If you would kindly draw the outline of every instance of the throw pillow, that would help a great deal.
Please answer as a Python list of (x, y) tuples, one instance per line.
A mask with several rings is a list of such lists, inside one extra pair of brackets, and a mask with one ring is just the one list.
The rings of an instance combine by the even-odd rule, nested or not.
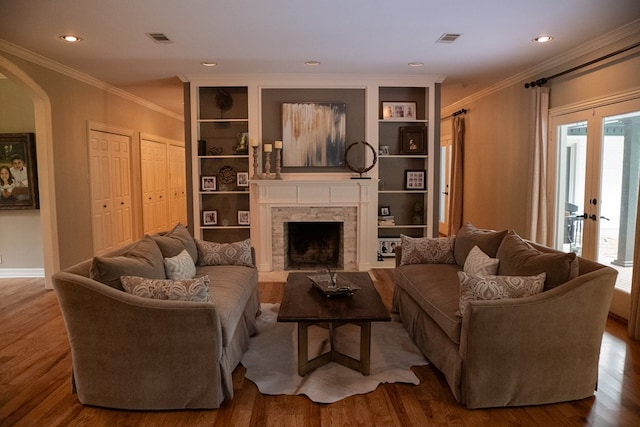
[(474, 246), (469, 253), (463, 267), (464, 272), (471, 275), (480, 276), (494, 275), (497, 273), (499, 261), (498, 259), (492, 258), (485, 254), (478, 246)]
[(454, 252), (455, 260), (457, 265), (464, 266), (468, 254), (474, 246), (478, 246), (482, 251), (492, 258), (496, 258), (497, 251), (503, 239), (507, 235), (508, 230), (497, 231), (491, 230), (479, 229), (468, 222), (457, 232)]
[(174, 257), (168, 257), (164, 258), (164, 265), (167, 278), (172, 280), (181, 279), (191, 279), (195, 277), (196, 272), (196, 268), (193, 260), (185, 248), (182, 252)]
[(210, 302), (209, 287), (210, 283), (208, 275), (193, 279), (168, 280), (166, 279), (151, 279), (133, 276), (122, 276), (120, 279), (125, 292), (141, 297), (160, 300), (192, 301), (195, 302)]
[(499, 275), (513, 275), (528, 276), (538, 274), (543, 272), (546, 273), (545, 290), (548, 290), (566, 282), (578, 275), (578, 261), (575, 253), (554, 252), (552, 253), (540, 251), (530, 245), (514, 232), (510, 232), (504, 239), (498, 250), (497, 257), (500, 261), (498, 272)]
[(401, 235), (401, 245), (402, 249), (401, 256), (401, 265), (414, 264), (455, 264), (453, 252), (455, 237), (431, 238), (415, 238), (404, 235)]
[(195, 239), (198, 252), (198, 265), (241, 265), (253, 267), (253, 262), (251, 250), (251, 243), (250, 239), (231, 243), (219, 243)]
[(463, 272), (457, 272), (460, 283), (460, 294), (459, 311), (455, 314), (463, 317), (469, 301), (482, 300), (513, 299), (531, 296), (542, 292), (544, 285), (545, 273), (533, 276), (497, 276), (493, 275), (484, 277), (473, 276)]
[(184, 225), (178, 223), (172, 230), (163, 235), (153, 235), (152, 237), (158, 245), (162, 253), (163, 257), (172, 257), (177, 255), (184, 249), (186, 249), (195, 264), (198, 259), (198, 254), (196, 245), (194, 239)]
[(162, 254), (156, 242), (150, 236), (146, 235), (122, 255), (114, 256), (97, 256), (93, 258), (90, 270), (90, 278), (123, 291), (119, 276), (128, 275), (147, 277), (153, 279), (162, 279), (166, 278)]

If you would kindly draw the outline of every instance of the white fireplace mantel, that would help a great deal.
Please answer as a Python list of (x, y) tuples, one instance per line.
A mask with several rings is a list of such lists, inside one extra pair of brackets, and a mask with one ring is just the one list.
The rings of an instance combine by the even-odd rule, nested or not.
[(290, 208), (299, 212), (301, 208), (356, 208), (356, 219), (355, 254), (353, 262), (345, 265), (345, 269), (353, 269), (363, 271), (369, 270), (376, 258), (377, 244), (377, 181), (369, 179), (347, 179), (315, 179), (251, 180), (251, 214), (252, 244), (256, 247), (257, 263), (260, 272), (278, 271), (280, 267), (280, 263), (274, 268), (273, 248), (278, 242), (274, 242), (272, 234), (274, 208), (283, 209)]

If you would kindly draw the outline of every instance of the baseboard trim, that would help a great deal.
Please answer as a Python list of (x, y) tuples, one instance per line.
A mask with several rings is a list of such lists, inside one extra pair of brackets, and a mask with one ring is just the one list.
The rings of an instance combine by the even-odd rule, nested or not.
[(0, 278), (41, 278), (45, 277), (44, 270), (43, 268), (0, 268)]

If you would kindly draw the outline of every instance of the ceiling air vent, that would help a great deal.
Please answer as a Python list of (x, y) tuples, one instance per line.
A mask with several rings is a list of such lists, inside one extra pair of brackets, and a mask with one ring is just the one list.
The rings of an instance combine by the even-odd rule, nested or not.
[(172, 42), (165, 34), (161, 33), (146, 33), (147, 36), (151, 38), (154, 42), (159, 43), (172, 43)]
[(452, 43), (458, 39), (461, 35), (461, 34), (450, 33), (446, 33), (442, 35), (436, 40), (436, 43)]

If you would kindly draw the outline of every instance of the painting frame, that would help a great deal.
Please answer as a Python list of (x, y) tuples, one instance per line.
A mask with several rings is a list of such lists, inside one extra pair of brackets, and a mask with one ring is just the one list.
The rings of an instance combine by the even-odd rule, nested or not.
[(402, 238), (396, 237), (378, 237), (378, 253), (380, 257), (387, 258), (395, 257), (395, 246), (399, 246)]
[(404, 126), (399, 128), (400, 138), (400, 154), (407, 154), (422, 155), (427, 154), (427, 126)]
[(206, 176), (201, 176), (201, 191), (206, 192), (210, 192), (217, 191), (217, 177), (208, 175)]
[(250, 211), (246, 210), (238, 210), (237, 215), (238, 221), (238, 225), (250, 225)]
[[(0, 210), (39, 209), (39, 196), (37, 170), (37, 163), (35, 137), (35, 133), (2, 133), (0, 137), (0, 177), (4, 173), (8, 182), (4, 183), (4, 177), (0, 179)], [(20, 168), (16, 171), (16, 166)]]
[(282, 107), (282, 139), (283, 143), (282, 164), (283, 168), (340, 168), (346, 166), (345, 153), (347, 136), (346, 131), (346, 102), (283, 102)]
[(410, 191), (426, 191), (426, 170), (422, 169), (423, 170), (405, 170), (405, 190)]
[(218, 211), (216, 210), (205, 210), (202, 214), (202, 220), (203, 226), (213, 226), (218, 225)]
[(413, 121), (417, 119), (416, 113), (417, 103), (415, 102), (410, 102), (402, 101), (404, 102), (392, 101), (382, 101), (382, 120), (387, 121)]

